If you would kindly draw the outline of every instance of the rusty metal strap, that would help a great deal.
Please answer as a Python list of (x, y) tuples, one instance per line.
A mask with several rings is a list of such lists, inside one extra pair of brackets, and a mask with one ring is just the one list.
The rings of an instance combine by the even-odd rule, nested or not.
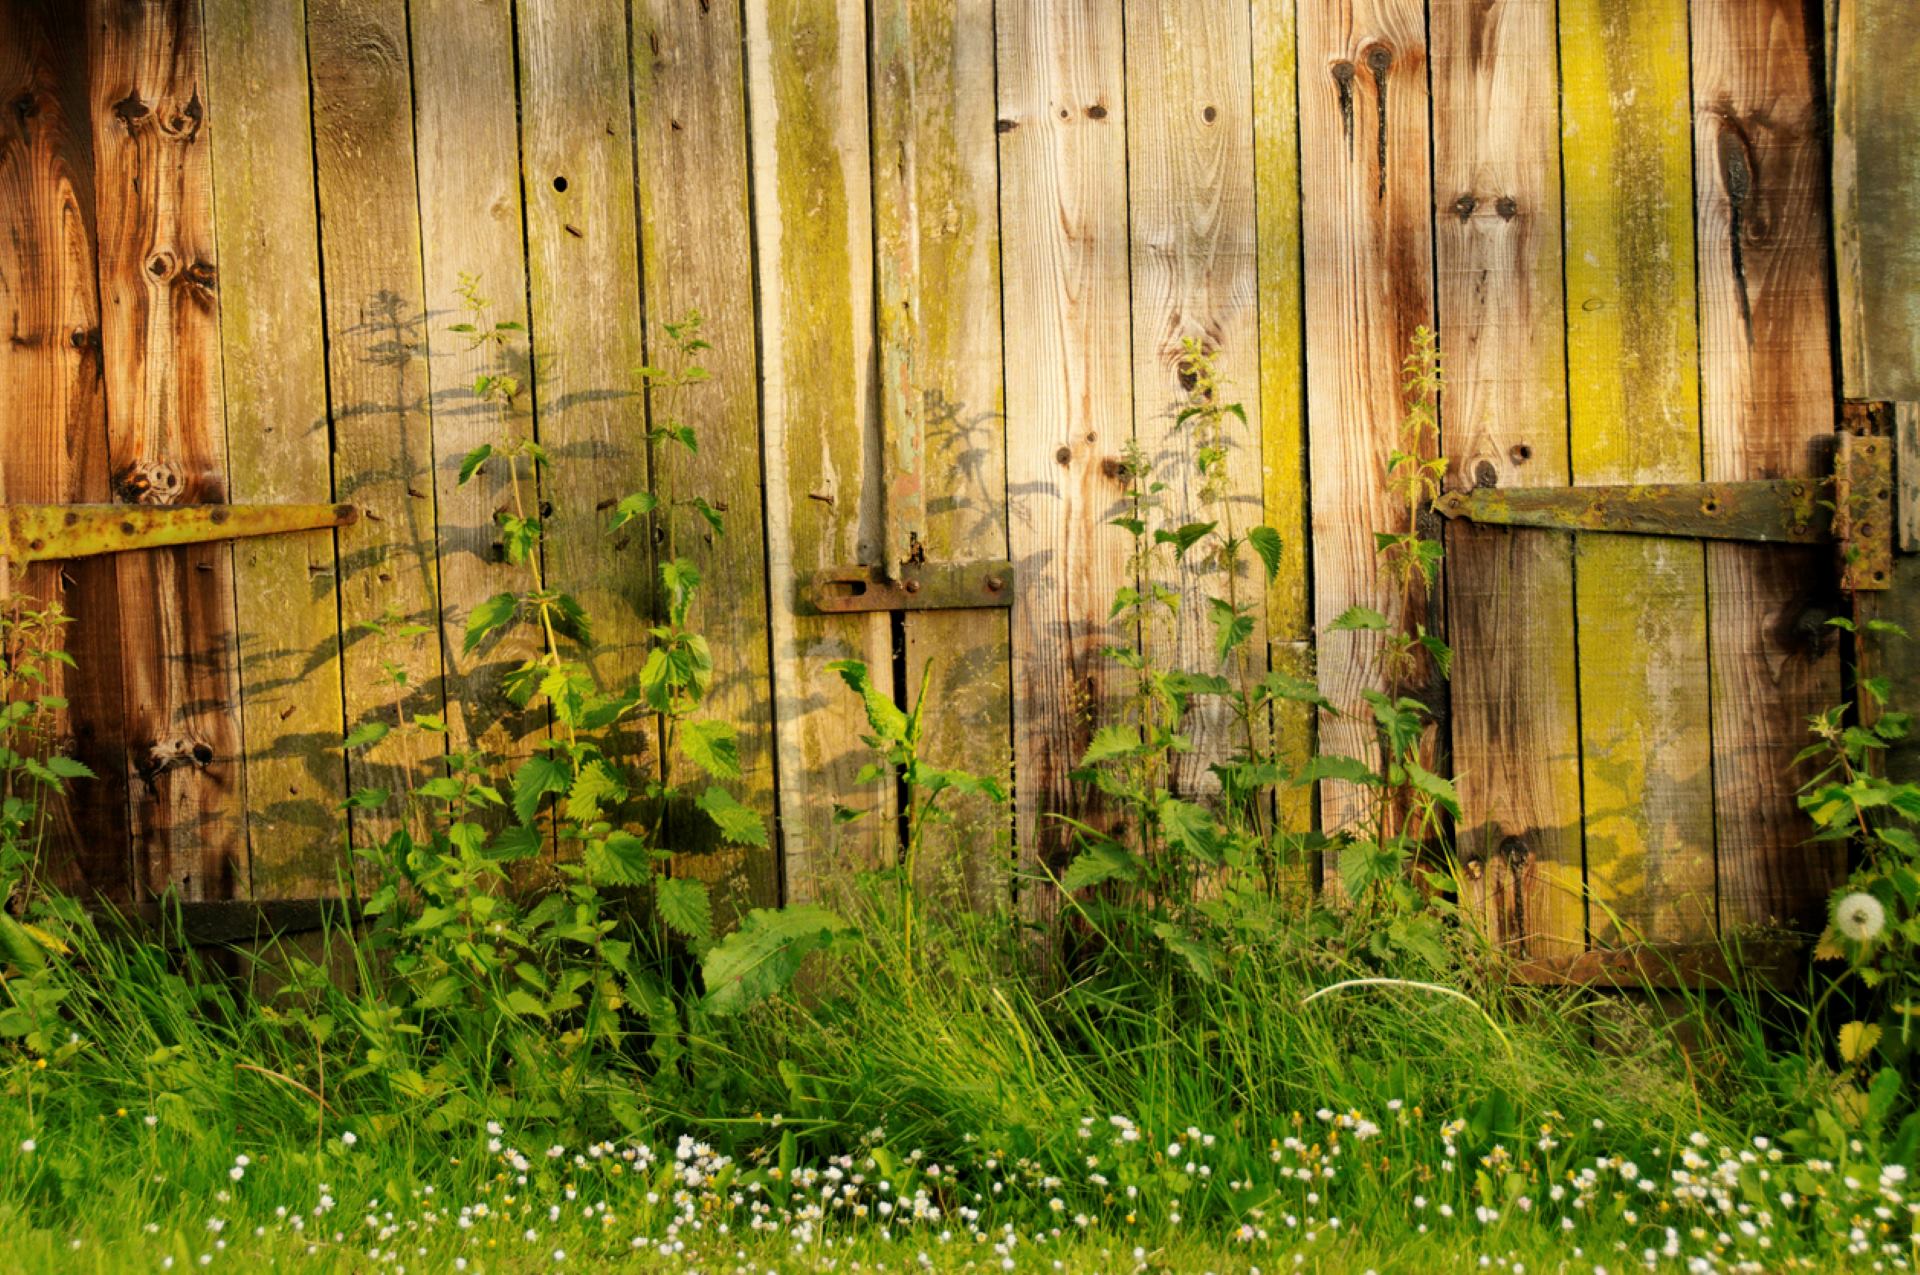
[(891, 578), (886, 568), (854, 567), (823, 570), (813, 575), (807, 597), (818, 612), (828, 614), (872, 612), (1011, 607), (1014, 590), (1014, 565), (1005, 559), (951, 564), (912, 564), (897, 570), (898, 579)]

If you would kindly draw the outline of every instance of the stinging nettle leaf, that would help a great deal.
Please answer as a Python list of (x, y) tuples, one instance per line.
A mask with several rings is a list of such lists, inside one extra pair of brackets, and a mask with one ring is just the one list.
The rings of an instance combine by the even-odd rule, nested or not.
[(1262, 562), (1269, 583), (1276, 579), (1282, 555), (1282, 541), (1278, 532), (1272, 527), (1261, 525), (1251, 528), (1247, 533), (1247, 540)]

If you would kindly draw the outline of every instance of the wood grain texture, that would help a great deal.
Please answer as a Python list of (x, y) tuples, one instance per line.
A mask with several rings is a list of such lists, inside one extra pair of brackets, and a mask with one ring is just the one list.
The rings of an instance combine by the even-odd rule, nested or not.
[[(645, 363), (627, 48), (624, 5), (612, 0), (581, 5), (560, 0), (535, 0), (518, 6), (522, 108), (522, 157), (533, 324), (536, 430), (554, 463), (544, 494), (551, 506), (545, 549), (547, 583), (575, 595), (594, 623), (591, 666), (601, 686), (615, 691), (635, 683), (646, 656), (653, 595), (653, 552), (641, 527), (610, 538), (607, 513), (622, 497), (649, 488), (645, 411), (637, 370)], [(620, 742), (621, 750), (652, 765), (655, 733), (651, 719), (638, 718)]]
[[(1107, 523), (1123, 509), (1122, 457), (1132, 433), (1127, 219), (1124, 35), (1119, 8), (1092, 0), (1001, 7), (997, 13), (1000, 187), (1004, 323), (1010, 345), (1006, 383), (1010, 538), (1018, 591), (1012, 618), (1016, 811), (1020, 864), (1027, 873), (1063, 870), (1071, 851), (1068, 829), (1051, 815), (1098, 822), (1103, 815), (1069, 776), (1083, 756), (1092, 726), (1116, 704), (1121, 686), (1102, 650), (1120, 638), (1107, 618), (1114, 592), (1126, 579), (1127, 536)], [(1037, 920), (1052, 911), (1050, 892), (1034, 887), (1022, 896), (1022, 911)]]
[[(303, 3), (206, 0), (208, 96), (223, 121), (212, 150), (215, 222), (221, 253), (221, 344), (232, 498), (248, 503), (325, 502), (332, 500), (324, 338)], [(338, 747), (343, 728), (335, 539), (331, 530), (237, 541), (233, 547), (242, 717), (246, 740), (247, 843), (255, 897), (311, 896), (334, 888), (338, 806), (345, 793), (345, 770)]]
[[(1694, 256), (1687, 13), (1683, 0), (1569, 0), (1561, 6), (1569, 394), (1575, 484), (1698, 480), (1701, 474)], [(1715, 915), (1704, 555), (1699, 543), (1619, 536), (1577, 536), (1575, 560), (1589, 930), (1595, 942), (1696, 940), (1711, 935)]]
[[(1248, 10), (1227, 0), (1173, 1), (1127, 5), (1127, 130), (1135, 436), (1155, 478), (1168, 485), (1162, 497), (1170, 523), (1213, 522), (1223, 534), (1239, 534), (1263, 521), (1259, 324), (1255, 246), (1252, 92)], [(1237, 686), (1254, 684), (1266, 674), (1265, 580), (1257, 559), (1247, 552), (1231, 578), (1218, 562), (1196, 554), (1183, 559), (1168, 580), (1187, 600), (1173, 624), (1149, 632), (1149, 657), (1162, 666), (1227, 675)], [(1184, 343), (1190, 339), (1212, 354), (1227, 402), (1241, 402), (1245, 423), (1228, 419), (1224, 487), (1217, 500), (1203, 494), (1193, 428), (1176, 420), (1189, 399), (1182, 377)], [(1218, 790), (1210, 767), (1253, 748), (1224, 698), (1198, 699), (1183, 726), (1194, 748), (1174, 761), (1169, 786), (1189, 794)], [(1240, 653), (1223, 664), (1216, 651), (1206, 598), (1225, 599), (1250, 612), (1255, 629)]]
[[(1820, 137), (1818, 40), (1801, 1), (1694, 0), (1691, 9), (1704, 468), (1708, 482), (1817, 475), (1828, 465), (1837, 406), (1829, 335), (1826, 160)], [(1715, 543), (1706, 547), (1711, 625), (1713, 753), (1720, 922), (1776, 922), (1817, 929), (1824, 919), (1821, 902), (1846, 868), (1838, 846), (1805, 844), (1813, 828), (1797, 809), (1795, 794), (1808, 775), (1792, 763), (1806, 741), (1805, 720), (1840, 697), (1839, 654), (1823, 619), (1839, 611), (1828, 551)]]
[[(0, 4), (0, 100), (8, 111), (0, 133), (0, 348), (0, 497), (9, 502), (106, 502), (111, 496), (102, 366), (93, 151), (89, 124), (87, 28), (82, 7), (45, 0), (7, 0)], [(111, 559), (92, 559), (15, 571), (11, 586), (30, 598), (59, 602), (72, 619), (64, 645), (79, 667), (72, 675), (55, 666), (48, 690), (67, 696), (71, 707), (55, 725), (61, 745), (98, 776), (72, 782), (67, 798), (50, 803), (44, 853), (48, 881), (85, 898), (100, 896), (125, 905), (134, 895), (125, 759), (127, 752), (118, 572)]]
[[(474, 606), (495, 595), (528, 587), (526, 570), (504, 561), (495, 514), (514, 507), (508, 465), (493, 461), (463, 488), (458, 481), (462, 459), (478, 446), (528, 438), (533, 433), (531, 351), (527, 343), (527, 289), (512, 16), (509, 0), (415, 0), (409, 7), (425, 308), (423, 332), (433, 445), (440, 640), (450, 749), (477, 749), (516, 763), (546, 734), (545, 713), (517, 708), (501, 691), (501, 679), (539, 649), (532, 626), (510, 626), (470, 654), (464, 651), (465, 620)], [(474, 337), (448, 330), (458, 323), (519, 322), (523, 330), (503, 347), (476, 344)], [(477, 376), (503, 373), (518, 378), (523, 390), (507, 406), (474, 394)], [(477, 293), (490, 304), (476, 321), (461, 294), (462, 276), (477, 276)], [(522, 461), (523, 499), (535, 499), (539, 486)]]
[[(774, 724), (770, 697), (766, 540), (754, 310), (754, 288), (741, 20), (737, 6), (705, 6), (689, 0), (646, 0), (633, 11), (633, 57), (638, 171), (649, 344), (655, 362), (666, 338), (661, 326), (697, 311), (712, 348), (701, 357), (713, 381), (688, 392), (677, 411), (698, 433), (699, 452), (663, 448), (654, 458), (656, 487), (683, 500), (699, 495), (724, 512), (725, 534), (717, 537), (691, 509), (674, 511), (675, 552), (695, 561), (703, 577), (704, 596), (693, 618), (716, 652), (715, 676), (705, 712), (735, 727), (743, 777), (730, 788), (774, 825)], [(780, 885), (777, 850), (711, 847), (709, 821), (700, 816), (675, 828), (674, 844), (696, 851), (675, 860), (674, 872), (695, 874), (720, 886), (722, 915), (778, 902)], [(694, 778), (676, 757), (682, 780)]]
[[(213, 130), (198, 6), (153, 2), (101, 3), (90, 8), (89, 79), (97, 193), (103, 364), (113, 496), (118, 501), (155, 505), (226, 502), (228, 491), (220, 354), (219, 280), (214, 245), (210, 152)], [(231, 544), (118, 554), (128, 747), (122, 770), (130, 787), (136, 861), (145, 889), (156, 894), (174, 887), (187, 899), (244, 896), (248, 890)]]
[[(427, 396), (425, 295), (421, 263), (406, 7), (397, 0), (309, 0), (307, 11), (336, 494), (363, 511), (358, 523), (338, 531), (345, 714), (348, 726), (445, 711), (440, 652), (433, 442)], [(436, 736), (397, 729), (384, 740), (350, 757), (349, 786), (406, 792), (440, 751)], [(353, 839), (362, 845), (392, 826), (396, 805), (383, 812), (354, 812)], [(427, 629), (417, 636), (380, 637), (366, 626), (390, 618)], [(396, 669), (407, 681), (398, 689), (388, 675)]]
[[(1265, 592), (1270, 667), (1296, 676), (1313, 678), (1313, 633), (1306, 435), (1297, 54), (1295, 0), (1254, 0), (1251, 23), (1257, 280), (1259, 320), (1259, 392), (1264, 521), (1282, 537), (1281, 567)], [(1276, 705), (1273, 724), (1277, 754), (1295, 768), (1313, 754), (1316, 716), (1310, 706), (1289, 701)], [(1312, 789), (1300, 786), (1279, 793), (1277, 813), (1282, 827), (1295, 832), (1310, 829), (1315, 815)]]
[[(1446, 380), (1441, 426), (1450, 487), (1565, 485), (1569, 480), (1562, 273), (1557, 51), (1553, 0), (1442, 0), (1432, 8), (1437, 296)], [(1455, 779), (1464, 810), (1457, 837), (1466, 891), (1494, 940), (1536, 959), (1576, 954), (1585, 948), (1571, 536), (1476, 527), (1459, 523), (1446, 529), (1449, 635), (1454, 651), (1452, 698)]]
[(1920, 107), (1920, 42), (1914, 41), (1914, 11), (1904, 0), (1841, 0), (1840, 10), (1836, 170), (1844, 157), (1851, 182), (1851, 218), (1843, 223), (1841, 243), (1843, 349), (1848, 351), (1846, 394), (1849, 398), (1920, 401), (1920, 238), (1912, 234), (1913, 209), (1920, 204), (1920, 149), (1915, 143)]
[[(881, 553), (878, 388), (873, 374), (872, 235), (864, 5), (856, 0), (773, 0), (747, 7), (747, 58), (761, 332), (773, 677), (780, 785), (779, 818), (787, 899), (816, 899), (833, 895), (855, 870), (891, 864), (897, 848), (890, 785), (855, 780), (870, 755), (859, 737), (867, 731), (860, 705), (826, 664), (837, 659), (862, 659), (883, 692), (892, 693), (890, 626), (886, 615), (818, 616), (803, 605), (804, 582), (816, 569), (878, 560)], [(835, 823), (834, 805), (869, 813), (856, 823)]]
[[(894, 1), (875, 7), (874, 155), (877, 241), (883, 258), (907, 263), (903, 278), (912, 379), (906, 384), (924, 441), (925, 553), (933, 563), (1005, 558), (1008, 552), (995, 114), (993, 5), (983, 0)], [(931, 663), (929, 726), (937, 763), (1009, 781), (1012, 714), (1008, 614), (999, 610), (909, 612), (903, 616), (907, 694), (916, 694), (924, 671)], [(1004, 905), (1008, 897), (1010, 828), (985, 800), (946, 801), (955, 821), (922, 851), (923, 888), (983, 909)]]
[[(1380, 681), (1378, 634), (1326, 632), (1326, 626), (1355, 604), (1381, 610), (1396, 630), (1425, 622), (1424, 607), (1388, 596), (1398, 591), (1376, 561), (1375, 534), (1406, 530), (1409, 510), (1386, 486), (1386, 456), (1399, 445), (1402, 415), (1401, 368), (1417, 327), (1434, 323), (1425, 20), (1421, 6), (1408, 0), (1301, 0), (1299, 21), (1303, 229), (1315, 616), (1322, 629), (1318, 662), (1322, 689), (1340, 712), (1320, 723), (1320, 747), (1326, 752), (1370, 760), (1377, 756), (1370, 716), (1360, 694)], [(1347, 785), (1327, 784), (1321, 792), (1323, 823), (1330, 830), (1349, 824), (1363, 810), (1360, 795)]]

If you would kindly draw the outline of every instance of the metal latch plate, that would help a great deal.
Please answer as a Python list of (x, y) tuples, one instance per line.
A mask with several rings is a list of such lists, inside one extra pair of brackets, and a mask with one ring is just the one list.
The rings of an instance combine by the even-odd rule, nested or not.
[(879, 568), (862, 566), (822, 570), (813, 575), (808, 593), (815, 610), (828, 614), (925, 610), (1011, 607), (1014, 591), (1014, 565), (1008, 560), (988, 560), (951, 564), (910, 564), (900, 569), (895, 580)]

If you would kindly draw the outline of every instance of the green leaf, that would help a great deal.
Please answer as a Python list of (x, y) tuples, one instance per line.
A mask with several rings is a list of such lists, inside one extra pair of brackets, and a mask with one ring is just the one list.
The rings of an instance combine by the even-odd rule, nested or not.
[(1453, 784), (1447, 779), (1427, 770), (1410, 757), (1403, 762), (1411, 786), (1416, 790), (1434, 799), (1439, 806), (1455, 818), (1459, 818), (1461, 814), (1460, 802)]
[(1282, 555), (1282, 541), (1278, 532), (1270, 526), (1261, 525), (1251, 528), (1247, 533), (1247, 540), (1263, 564), (1269, 584), (1276, 579)]
[(649, 492), (642, 491), (630, 494), (620, 499), (615, 507), (611, 528), (618, 529), (635, 519), (647, 515), (658, 507), (658, 498)]
[(566, 593), (560, 593), (551, 599), (553, 628), (558, 632), (572, 639), (582, 646), (591, 646), (591, 625), (585, 610), (575, 597)]
[(1172, 531), (1161, 529), (1154, 532), (1153, 540), (1157, 544), (1174, 544), (1176, 558), (1181, 558), (1196, 544), (1215, 529), (1216, 524), (1211, 522), (1185, 524)]
[(1345, 781), (1366, 784), (1376, 783), (1379, 777), (1368, 765), (1353, 758), (1334, 754), (1314, 756), (1297, 772), (1293, 781), (1296, 786), (1327, 780)]
[(519, 602), (518, 595), (504, 591), (476, 605), (469, 613), (463, 645), (463, 654), (471, 654), (488, 635), (508, 622), (516, 612)]
[(589, 841), (585, 856), (585, 863), (590, 876), (600, 883), (614, 885), (637, 885), (645, 883), (652, 876), (655, 854), (643, 839), (630, 833), (616, 831), (603, 840)]
[(728, 790), (718, 785), (709, 785), (696, 803), (713, 821), (726, 841), (736, 844), (764, 847), (768, 844), (767, 829), (759, 813), (739, 803)]
[(4, 911), (0, 909), (0, 956), (20, 970), (30, 972), (44, 968), (46, 964), (46, 953), (25, 927)]
[(516, 862), (536, 857), (545, 849), (545, 843), (538, 829), (526, 826), (517, 825), (503, 828), (494, 835), (482, 851), (482, 857), (491, 862)]
[(679, 727), (679, 748), (684, 757), (715, 778), (736, 779), (740, 774), (738, 746), (734, 727), (724, 720), (683, 721)]
[(1209, 618), (1215, 629), (1215, 647), (1217, 660), (1224, 663), (1232, 651), (1251, 636), (1254, 626), (1252, 617), (1234, 607), (1223, 599), (1209, 599)]
[(45, 765), (50, 772), (63, 779), (76, 778), (93, 778), (96, 774), (83, 763), (71, 757), (56, 754), (45, 757)]
[(1361, 606), (1351, 606), (1331, 623), (1330, 630), (1335, 632), (1354, 631), (1385, 631), (1390, 627), (1387, 619), (1380, 612)]
[(789, 985), (807, 955), (828, 948), (848, 927), (837, 914), (819, 904), (800, 904), (777, 910), (755, 909), (748, 914), (739, 928), (715, 945), (703, 959), (702, 974), (706, 989), (704, 1008), (717, 1015), (736, 1013), (770, 997)]
[(1086, 766), (1133, 755), (1139, 751), (1142, 745), (1137, 733), (1133, 728), (1119, 725), (1107, 725), (1096, 730), (1080, 764)]
[(513, 781), (513, 809), (521, 825), (533, 824), (541, 801), (547, 794), (567, 792), (574, 777), (565, 765), (544, 754), (536, 754), (523, 763), (515, 773)]
[(566, 813), (568, 818), (585, 823), (591, 823), (599, 818), (604, 807), (624, 799), (626, 789), (609, 766), (602, 760), (593, 760), (582, 766), (573, 778), (568, 792)]
[(345, 737), (343, 748), (352, 749), (376, 743), (385, 738), (391, 729), (387, 723), (375, 720), (363, 723)]
[[(482, 444), (466, 454), (460, 465), (457, 485), (464, 486), (493, 454), (493, 447), (489, 444)], [(457, 325), (453, 330), (470, 329), (470, 325)]]
[(1139, 862), (1124, 848), (1113, 842), (1098, 842), (1081, 851), (1068, 866), (1060, 880), (1060, 888), (1071, 893), (1111, 880), (1134, 882), (1138, 880)]
[(905, 740), (907, 735), (907, 718), (904, 712), (872, 684), (867, 666), (863, 662), (855, 660), (840, 660), (829, 663), (828, 668), (838, 673), (850, 688), (860, 695), (870, 725), (876, 734), (884, 740), (896, 742)]
[(656, 881), (656, 907), (661, 920), (673, 930), (696, 942), (704, 942), (712, 937), (712, 916), (710, 894), (706, 884), (690, 878), (663, 878)]
[(1207, 982), (1216, 981), (1221, 957), (1215, 948), (1172, 924), (1164, 921), (1154, 923), (1152, 930), (1171, 952), (1180, 958), (1196, 976)]

